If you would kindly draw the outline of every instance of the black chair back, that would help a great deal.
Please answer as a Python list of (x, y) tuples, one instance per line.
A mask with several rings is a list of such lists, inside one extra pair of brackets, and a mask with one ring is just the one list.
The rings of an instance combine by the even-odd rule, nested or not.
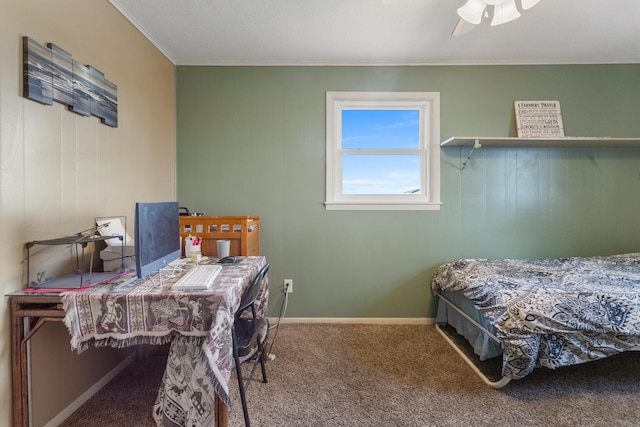
[(244, 292), (241, 299), (240, 306), (237, 312), (238, 316), (240, 314), (249, 307), (253, 305), (258, 295), (263, 281), (270, 267), (270, 263), (266, 263), (258, 273), (255, 277), (251, 283)]

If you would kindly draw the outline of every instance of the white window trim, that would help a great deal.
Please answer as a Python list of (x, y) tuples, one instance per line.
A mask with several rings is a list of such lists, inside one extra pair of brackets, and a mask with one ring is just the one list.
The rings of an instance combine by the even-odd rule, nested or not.
[[(326, 190), (325, 209), (330, 210), (440, 210), (440, 196), (440, 92), (326, 92)], [(396, 195), (342, 195), (342, 186), (341, 111), (345, 108), (382, 108), (386, 107), (421, 108), (423, 121), (421, 128), (420, 148), (423, 161), (421, 183), (421, 188), (425, 189), (424, 194)]]

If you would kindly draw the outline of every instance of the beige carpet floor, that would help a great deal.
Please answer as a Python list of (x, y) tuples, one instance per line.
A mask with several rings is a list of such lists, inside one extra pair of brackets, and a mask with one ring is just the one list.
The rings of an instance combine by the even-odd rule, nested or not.
[[(627, 353), (604, 360), (554, 371), (541, 369), (522, 380), (513, 381), (502, 390), (491, 389), (481, 381), (437, 332), (433, 326), (400, 325), (282, 324), (272, 351), (276, 359), (267, 363), (268, 384), (263, 384), (258, 371), (248, 393), (250, 415), (253, 426), (575, 426), (640, 426), (640, 353)], [(62, 426), (153, 426), (150, 412), (162, 373), (164, 360), (162, 356), (151, 356), (144, 361), (131, 365), (67, 420)], [(232, 377), (235, 404), (230, 413), (230, 426), (243, 426), (243, 421), (236, 380)]]

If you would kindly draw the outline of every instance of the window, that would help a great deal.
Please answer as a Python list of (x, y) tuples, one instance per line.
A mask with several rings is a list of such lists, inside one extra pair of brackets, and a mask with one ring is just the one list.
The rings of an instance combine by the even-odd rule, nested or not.
[(326, 92), (326, 198), (325, 205), (327, 210), (438, 210), (440, 206), (440, 176), (439, 93), (435, 92)]

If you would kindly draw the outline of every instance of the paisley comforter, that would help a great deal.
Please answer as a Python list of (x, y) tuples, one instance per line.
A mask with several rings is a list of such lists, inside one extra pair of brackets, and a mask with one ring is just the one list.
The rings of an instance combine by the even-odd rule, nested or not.
[(460, 293), (473, 302), (478, 311), (493, 324), (503, 345), (503, 375), (515, 379), (524, 377), (538, 367), (554, 368), (590, 361), (640, 347), (640, 252), (606, 257), (578, 257), (541, 260), (485, 259), (466, 259), (450, 262), (439, 266), (432, 279), (432, 291), (437, 295), (442, 290)]

